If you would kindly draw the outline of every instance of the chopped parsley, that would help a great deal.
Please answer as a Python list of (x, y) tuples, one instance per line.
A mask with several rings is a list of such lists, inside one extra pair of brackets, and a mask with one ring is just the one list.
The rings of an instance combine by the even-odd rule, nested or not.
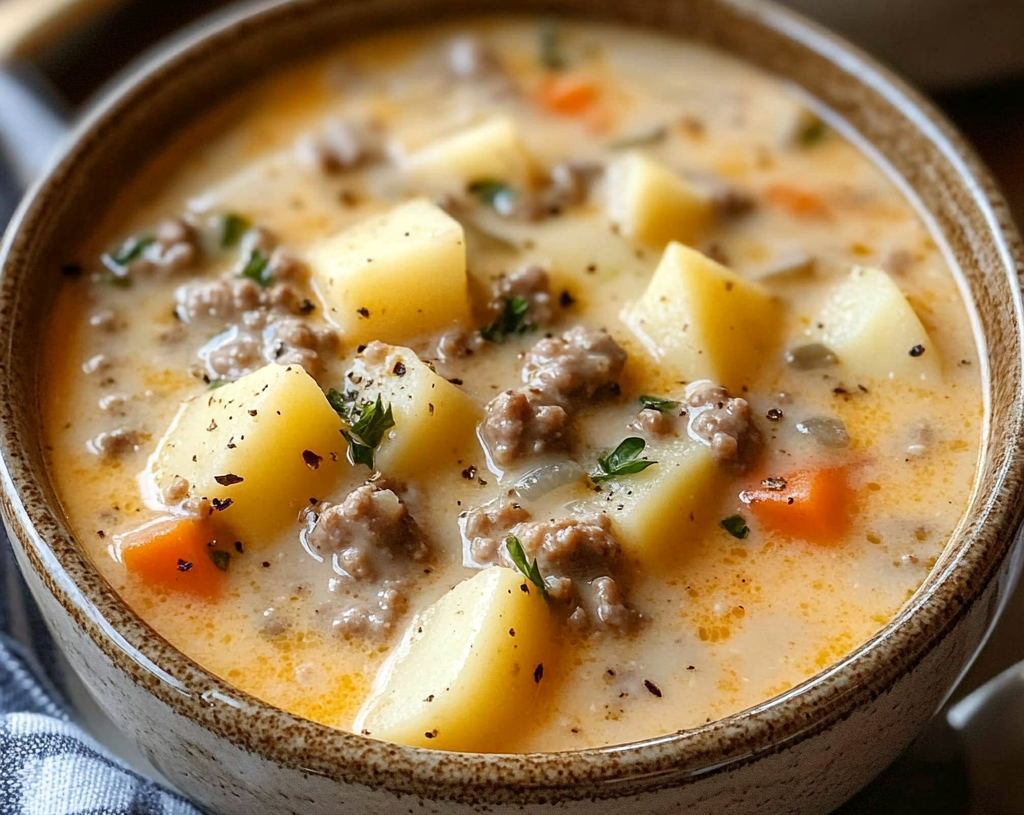
[(721, 527), (731, 535), (736, 538), (741, 540), (747, 538), (750, 531), (743, 516), (736, 514), (723, 519), (720, 523)]
[(241, 271), (241, 276), (251, 279), (259, 285), (264, 288), (268, 286), (274, 281), (269, 266), (269, 257), (263, 254), (259, 249), (253, 248), (250, 253), (249, 257)]
[(543, 578), (540, 573), (536, 558), (530, 564), (519, 539), (514, 535), (509, 535), (506, 539), (506, 546), (511, 559), (519, 571), (532, 583), (538, 588), (543, 596), (547, 599), (547, 590)]
[(222, 571), (227, 571), (228, 569), (231, 557), (230, 553), (226, 551), (214, 549), (210, 549), (209, 552), (210, 557), (216, 568)]
[(640, 395), (639, 400), (644, 409), (651, 409), (663, 413), (669, 413), (679, 408), (681, 402), (656, 397), (648, 395)]
[(558, 71), (565, 69), (567, 65), (562, 46), (561, 37), (561, 32), (557, 24), (549, 20), (545, 20), (540, 22), (539, 33), (539, 58), (542, 65), (549, 70)]
[(338, 415), (344, 420), (350, 424), (354, 422), (352, 414), (354, 403), (351, 399), (346, 399), (345, 395), (336, 389), (330, 388), (326, 395), (328, 402)]
[(639, 473), (659, 462), (638, 458), (646, 446), (645, 440), (638, 437), (630, 437), (621, 442), (614, 450), (599, 458), (598, 463), (599, 471), (590, 474), (591, 480), (596, 483), (607, 481), (623, 476)]
[(212, 390), (218, 389), (232, 383), (233, 380), (224, 378), (210, 380), (209, 385), (209, 389)]
[[(349, 458), (354, 465), (362, 464), (373, 470), (375, 466), (375, 452), (388, 430), (396, 426), (390, 404), (385, 407), (378, 393), (375, 404), (367, 401), (359, 405), (354, 402), (345, 403), (342, 397), (341, 405), (344, 412), (335, 406), (341, 394), (332, 389), (328, 396), (329, 401), (342, 418), (351, 423), (350, 429), (341, 431), (349, 446)], [(330, 397), (333, 392), (335, 398)]]
[(511, 212), (515, 202), (519, 197), (519, 191), (510, 185), (495, 179), (479, 179), (469, 184), (468, 190), (482, 202), (500, 214), (507, 215)]
[(511, 336), (521, 335), (536, 328), (536, 324), (529, 321), (527, 315), (530, 305), (529, 299), (521, 296), (506, 297), (502, 311), (492, 324), (480, 329), (480, 335), (487, 341), (500, 344)]
[(134, 261), (142, 257), (147, 248), (156, 243), (156, 238), (150, 234), (140, 234), (128, 238), (118, 247), (103, 255), (101, 259), (104, 265), (112, 273), (111, 284), (119, 286), (130, 286), (130, 280), (128, 276), (129, 268)]
[(229, 249), (238, 245), (244, 235), (251, 227), (251, 222), (244, 217), (234, 213), (229, 213), (224, 215), (221, 221), (221, 247), (225, 249)]

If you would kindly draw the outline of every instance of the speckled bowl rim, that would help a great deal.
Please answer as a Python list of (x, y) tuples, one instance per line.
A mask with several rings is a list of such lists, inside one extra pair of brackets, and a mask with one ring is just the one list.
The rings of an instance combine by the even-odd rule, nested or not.
[[(18, 330), (26, 330), (21, 313), (21, 277), (33, 273), (26, 259), (34, 232), (74, 176), (76, 162), (98, 146), (136, 104), (216, 49), (229, 48), (252, 32), (328, 7), (330, 0), (277, 1), (222, 17), (127, 77), (76, 129), (70, 143), (22, 204), (3, 241), (0, 286), (0, 416), (3, 420), (2, 489), (4, 519), (41, 581), (106, 656), (161, 702), (235, 745), (302, 772), (436, 800), (470, 801), (475, 804), (551, 802), (632, 795), (731, 769), (819, 733), (888, 690), (958, 623), (991, 580), (1004, 569), (1021, 521), (1023, 452), (1009, 440), (984, 454), (991, 487), (973, 493), (970, 512), (927, 581), (888, 625), (840, 662), (789, 691), (752, 708), (695, 729), (622, 746), (555, 754), (491, 755), (444, 753), (383, 743), (310, 722), (259, 701), (209, 673), (173, 649), (119, 600), (81, 551), (53, 500), (46, 470), (32, 461), (40, 455), (18, 435), (32, 409), (19, 395), (37, 393), (12, 354)], [(1007, 277), (1013, 325), (998, 338), (1008, 344), (1012, 363), (999, 382), (1005, 404), (998, 415), (1004, 439), (1020, 438), (1024, 427), (1020, 381), (1022, 306), (1015, 269), (1024, 269), (1022, 247), (998, 188), (971, 149), (930, 103), (859, 51), (795, 14), (759, 0), (672, 0), (649, 3), (652, 9), (713, 5), (770, 29), (852, 75), (891, 104), (944, 156), (971, 193), (999, 261), (989, 272)], [(656, 26), (657, 13), (617, 9), (614, 0), (601, 0), (585, 6), (589, 16)], [(489, 11), (468, 0), (411, 2), (424, 18), (443, 3), (447, 17)], [(530, 0), (505, 4), (506, 11), (570, 13), (573, 4)], [(992, 439), (992, 404), (988, 404), (985, 439)], [(373, 5), (372, 0), (355, 0), (352, 13)]]

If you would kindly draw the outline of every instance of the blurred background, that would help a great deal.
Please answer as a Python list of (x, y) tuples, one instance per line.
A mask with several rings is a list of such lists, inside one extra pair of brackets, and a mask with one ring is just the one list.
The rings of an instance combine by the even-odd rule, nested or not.
[[(965, 133), (1001, 182), (1019, 224), (1024, 224), (1024, 0), (787, 0), (789, 5), (841, 33), (922, 87)], [(0, 0), (0, 230), (5, 225), (23, 190), (41, 168), (64, 127), (125, 68), (170, 37), (230, 4), (221, 0)], [(935, 721), (918, 743), (878, 780), (842, 810), (840, 815), (1004, 813), (1024, 811), (1024, 670), (1016, 669)], [(1024, 658), (1024, 592), (1018, 591), (989, 643), (955, 695), (954, 703)], [(130, 753), (82, 697), (79, 701), (85, 723), (116, 752)]]

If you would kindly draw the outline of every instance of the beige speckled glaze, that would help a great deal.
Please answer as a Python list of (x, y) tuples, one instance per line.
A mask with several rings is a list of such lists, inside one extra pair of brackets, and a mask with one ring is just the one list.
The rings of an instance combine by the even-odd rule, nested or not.
[(971, 151), (933, 108), (892, 76), (834, 37), (773, 6), (738, 0), (522, 0), (488, 3), (489, 8), (616, 20), (707, 41), (797, 83), (828, 104), (913, 196), (947, 250), (974, 315), (985, 367), (987, 418), (979, 478), (965, 519), (925, 584), (886, 628), (836, 666), (781, 696), (702, 728), (622, 747), (573, 753), (504, 756), (448, 754), (383, 744), (311, 723), (246, 696), (177, 653), (124, 605), (84, 557), (66, 523), (43, 465), (37, 404), (40, 333), (60, 278), (61, 248), (79, 242), (121, 185), (181, 122), (239, 86), (274, 68), (267, 54), (285, 58), (389, 25), (482, 11), (475, 0), (299, 0), (273, 4), (220, 24), (130, 79), (80, 127), (66, 152), (22, 207), (4, 242), (0, 314), (3, 513), (22, 570), (66, 654), (108, 714), (180, 788), (213, 812), (369, 813), (515, 811), (611, 812), (824, 813), (851, 796), (907, 745), (942, 702), (982, 642), (1014, 582), (1022, 553), (1018, 533), (1024, 506), (1022, 432), (1022, 305), (1018, 276), (1024, 269), (1024, 253), (999, 192)]

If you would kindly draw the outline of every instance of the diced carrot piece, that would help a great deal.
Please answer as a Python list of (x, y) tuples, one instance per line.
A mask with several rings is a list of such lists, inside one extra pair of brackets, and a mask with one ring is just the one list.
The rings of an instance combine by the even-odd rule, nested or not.
[(765, 195), (767, 201), (797, 217), (804, 218), (827, 218), (831, 215), (827, 204), (821, 197), (809, 191), (785, 184), (776, 184), (767, 189)]
[(538, 92), (538, 103), (545, 109), (553, 113), (569, 116), (578, 116), (590, 110), (600, 98), (600, 87), (590, 78), (577, 75), (556, 75), (545, 80), (541, 85)]
[(121, 558), (129, 573), (150, 587), (171, 592), (184, 592), (202, 599), (213, 600), (220, 594), (226, 573), (217, 566), (211, 554), (213, 535), (210, 524), (203, 520), (186, 518), (158, 521), (127, 533), (119, 539)]
[(766, 527), (790, 537), (825, 546), (834, 545), (842, 540), (849, 528), (853, 506), (853, 494), (848, 482), (846, 470), (842, 466), (809, 471), (800, 471), (782, 478), (765, 480), (777, 482), (770, 487), (743, 491), (740, 495), (741, 500), (749, 505), (754, 514)]

